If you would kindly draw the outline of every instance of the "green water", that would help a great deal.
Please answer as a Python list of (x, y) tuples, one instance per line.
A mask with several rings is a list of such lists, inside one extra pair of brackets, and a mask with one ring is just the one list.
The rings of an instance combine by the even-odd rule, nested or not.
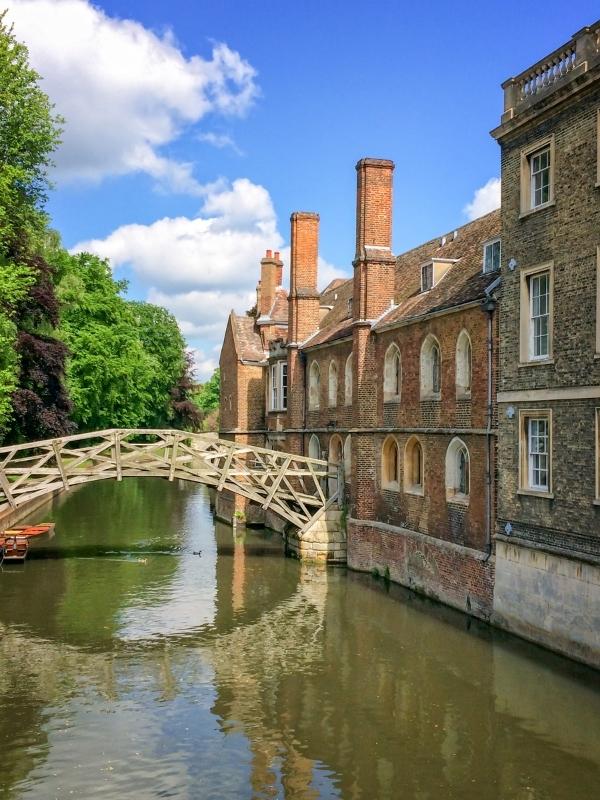
[(84, 486), (41, 515), (56, 520), (55, 538), (36, 543), (26, 564), (1, 568), (0, 580), (0, 798), (289, 798), (397, 798), (401, 800), (503, 800), (590, 799), (600, 797), (600, 682), (597, 674), (402, 590), (344, 570), (314, 571), (284, 557), (278, 535), (252, 531), (236, 537), (230, 528), (213, 522), (205, 487), (147, 478)]

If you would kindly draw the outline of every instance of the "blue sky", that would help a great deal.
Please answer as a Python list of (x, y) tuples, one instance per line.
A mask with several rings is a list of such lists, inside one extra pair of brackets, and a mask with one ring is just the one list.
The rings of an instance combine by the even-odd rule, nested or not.
[(350, 272), (354, 238), (355, 161), (366, 155), (395, 160), (394, 246), (397, 253), (451, 229), (499, 202), (496, 182), (476, 194), (499, 174), (499, 152), (488, 131), (497, 124), (502, 107), (501, 81), (532, 64), (598, 17), (598, 5), (584, 0), (572, 5), (550, 0), (542, 6), (511, 1), (482, 3), (318, 2), (198, 0), (168, 2), (109, 0), (92, 5), (86, 0), (5, 0), (18, 37), (29, 45), (32, 62), (44, 77), (44, 86), (67, 120), (64, 143), (57, 155), (56, 184), (48, 209), (67, 247), (83, 246), (111, 258), (117, 276), (130, 279), (130, 296), (162, 302), (176, 314), (196, 356), (199, 377), (205, 378), (215, 366), (228, 309), (249, 307), (264, 247), (281, 248), (285, 258), (292, 210), (315, 210), (321, 214), (322, 281)]

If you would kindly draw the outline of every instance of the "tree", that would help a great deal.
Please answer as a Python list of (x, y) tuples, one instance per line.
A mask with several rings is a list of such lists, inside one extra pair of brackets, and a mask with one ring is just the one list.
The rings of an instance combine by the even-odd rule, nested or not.
[(219, 407), (220, 399), (220, 371), (217, 367), (209, 380), (201, 385), (195, 396), (196, 405), (206, 414)]
[(0, 293), (0, 433), (4, 432), (11, 420), (9, 436), (12, 440), (65, 434), (74, 429), (69, 420), (70, 404), (64, 385), (64, 367), (67, 349), (53, 334), (58, 320), (58, 305), (54, 290), (54, 270), (40, 254), (47, 227), (47, 220), (43, 208), (49, 186), (48, 174), (52, 153), (59, 142), (61, 119), (54, 114), (49, 100), (39, 86), (39, 75), (29, 67), (27, 48), (14, 38), (12, 29), (6, 25), (4, 11), (0, 16), (0, 277), (5, 285)]
[(5, 23), (6, 11), (0, 13), (0, 250), (6, 255), (15, 239), (25, 234), (35, 237), (44, 231), (46, 220), (43, 210), (49, 186), (48, 170), (52, 164), (52, 154), (60, 142), (62, 118), (54, 113), (50, 101), (39, 85), (40, 76), (29, 66), (27, 47), (15, 39), (12, 28)]

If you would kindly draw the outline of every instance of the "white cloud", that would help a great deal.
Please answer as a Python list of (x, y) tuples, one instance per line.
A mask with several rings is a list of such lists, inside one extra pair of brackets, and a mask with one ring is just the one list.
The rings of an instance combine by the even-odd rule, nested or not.
[[(105, 238), (78, 243), (72, 251), (86, 250), (110, 259), (113, 267), (122, 271), (132, 270), (150, 302), (166, 307), (174, 314), (193, 350), (199, 377), (207, 378), (216, 366), (227, 318), (231, 308), (241, 314), (255, 304), (260, 259), (267, 248), (280, 250), (284, 264), (284, 284), (289, 280), (289, 246), (282, 247), (284, 240), (278, 229), (274, 208), (268, 190), (242, 177), (231, 184), (221, 181), (207, 189), (201, 215), (195, 218), (182, 217), (162, 219), (148, 225), (124, 225)], [(319, 261), (319, 285), (323, 288), (333, 277), (340, 277), (340, 271), (323, 259)]]
[(66, 121), (63, 142), (56, 155), (58, 177), (98, 181), (107, 176), (143, 172), (175, 191), (202, 195), (205, 189), (193, 178), (193, 165), (172, 160), (161, 153), (161, 148), (173, 142), (188, 128), (210, 113), (241, 115), (249, 108), (257, 94), (256, 73), (252, 66), (224, 44), (214, 44), (210, 59), (198, 55), (184, 56), (170, 33), (160, 36), (133, 20), (112, 18), (86, 0), (4, 0), (17, 37), (28, 45), (32, 64), (44, 78), (43, 86)]
[(237, 291), (250, 289), (256, 284), (258, 260), (267, 248), (277, 248), (284, 242), (277, 229), (275, 214), (269, 193), (265, 188), (242, 178), (229, 185), (223, 182), (215, 185), (207, 192), (202, 210), (203, 216), (163, 218), (149, 225), (131, 224), (119, 227), (105, 239), (81, 242), (72, 249), (79, 251), (84, 250), (109, 258), (114, 268), (129, 265), (146, 284), (173, 291), (208, 290), (228, 287)]
[(190, 348), (189, 351), (192, 355), (193, 361), (193, 366), (194, 378), (200, 382), (204, 382), (211, 377), (218, 365), (218, 361), (216, 359), (208, 357), (203, 350), (196, 348)]
[(491, 178), (485, 185), (477, 189), (474, 194), (473, 199), (464, 207), (463, 212), (469, 220), (473, 220), (500, 207), (501, 183), (499, 178)]
[(224, 149), (229, 148), (238, 155), (242, 156), (244, 153), (238, 146), (232, 137), (226, 134), (219, 134), (211, 131), (198, 134), (198, 140), (209, 144), (219, 149)]

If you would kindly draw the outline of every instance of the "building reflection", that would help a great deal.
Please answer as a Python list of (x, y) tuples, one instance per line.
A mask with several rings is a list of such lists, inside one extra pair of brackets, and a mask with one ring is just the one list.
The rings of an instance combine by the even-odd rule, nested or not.
[[(594, 795), (600, 759), (600, 687), (589, 670), (580, 670), (582, 679), (573, 678), (573, 665), (523, 644), (450, 610), (393, 587), (374, 583), (370, 577), (301, 567), (294, 592), (280, 602), (263, 607), (263, 613), (217, 638), (209, 651), (218, 695), (213, 708), (225, 733), (244, 732), (252, 753), (252, 786), (256, 797), (272, 797), (279, 786), (288, 800), (319, 797), (316, 787), (325, 775), (332, 795), (346, 798), (511, 797), (520, 798), (572, 797), (575, 782), (581, 798)], [(235, 543), (233, 576), (217, 573), (221, 618), (245, 606), (248, 581), (241, 583), (243, 546), (240, 540)], [(561, 768), (531, 768), (545, 762), (552, 754)], [(580, 705), (575, 698), (585, 703), (583, 726)]]
[[(139, 705), (149, 739), (165, 741), (165, 719), (181, 713), (200, 746), (222, 748), (222, 739), (237, 735), (247, 744), (250, 797), (307, 800), (320, 797), (436, 799), (441, 798), (543, 800), (549, 797), (595, 797), (600, 760), (600, 687), (594, 673), (517, 641), (457, 613), (365, 575), (312, 567), (284, 558), (281, 537), (264, 531), (240, 532), (212, 521), (193, 492), (166, 497), (171, 485), (139, 482), (130, 500), (140, 512), (143, 525), (130, 530), (129, 544), (143, 549), (155, 546), (168, 554), (142, 565), (117, 564), (108, 581), (104, 565), (85, 558), (50, 559), (41, 566), (33, 562), (0, 583), (0, 743), (6, 764), (0, 786), (8, 798), (33, 774), (48, 774), (53, 757), (53, 721), (82, 698), (116, 718), (124, 706)], [(198, 748), (183, 752), (177, 741), (164, 758), (177, 757), (182, 774), (201, 777)], [(120, 547), (130, 505), (118, 502), (106, 540), (111, 548)], [(96, 535), (76, 533), (89, 524), (84, 515), (67, 523), (75, 533), (67, 547), (86, 548)], [(207, 687), (207, 727), (196, 707), (199, 687)], [(191, 555), (198, 547), (199, 530), (203, 537), (201, 557)], [(181, 553), (181, 531), (185, 531), (187, 551)], [(30, 573), (36, 575), (36, 592), (31, 591)]]

